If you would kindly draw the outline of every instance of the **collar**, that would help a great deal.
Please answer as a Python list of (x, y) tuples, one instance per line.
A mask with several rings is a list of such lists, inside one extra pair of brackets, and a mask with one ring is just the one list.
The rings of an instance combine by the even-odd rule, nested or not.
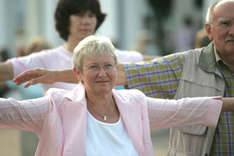
[(216, 48), (214, 48), (214, 51), (216, 62), (219, 66), (221, 66), (225, 65), (229, 68), (227, 64), (225, 62), (220, 56)]
[(82, 83), (78, 83), (76, 87), (67, 93), (66, 92), (65, 97), (71, 101), (80, 101), (85, 100), (85, 89)]
[(217, 50), (214, 46), (214, 52), (216, 63), (219, 63), (220, 61), (224, 62), (223, 61), (219, 55)]
[[(206, 47), (204, 47), (201, 51), (201, 53), (199, 59), (199, 64), (200, 68), (204, 70), (204, 71), (211, 72), (215, 72), (216, 70), (216, 62), (218, 58), (215, 57), (219, 55), (218, 54), (215, 49), (214, 46), (213, 42), (211, 43)], [(220, 56), (219, 58), (221, 59)]]

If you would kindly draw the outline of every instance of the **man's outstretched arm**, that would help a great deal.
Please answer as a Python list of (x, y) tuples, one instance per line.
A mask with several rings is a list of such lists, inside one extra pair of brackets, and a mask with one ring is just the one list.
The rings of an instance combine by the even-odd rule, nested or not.
[[(77, 83), (77, 79), (74, 74), (72, 69), (56, 70), (37, 69), (32, 69), (22, 73), (15, 77), (13, 81), (17, 84), (19, 85), (25, 82), (26, 82), (25, 86), (23, 87), (27, 87), (40, 83), (51, 84), (56, 82), (60, 82)], [(119, 64), (117, 68), (118, 69), (118, 73), (117, 84), (115, 85), (126, 85), (125, 73), (124, 70), (123, 65)]]

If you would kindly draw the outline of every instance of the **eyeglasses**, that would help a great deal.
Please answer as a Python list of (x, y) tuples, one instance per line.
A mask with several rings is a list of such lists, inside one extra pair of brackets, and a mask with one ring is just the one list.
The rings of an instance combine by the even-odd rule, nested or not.
[(95, 72), (97, 72), (101, 71), (102, 68), (105, 72), (110, 72), (114, 70), (115, 66), (116, 65), (110, 64), (105, 64), (101, 67), (100, 65), (92, 65), (83, 67), (86, 69), (84, 70)]

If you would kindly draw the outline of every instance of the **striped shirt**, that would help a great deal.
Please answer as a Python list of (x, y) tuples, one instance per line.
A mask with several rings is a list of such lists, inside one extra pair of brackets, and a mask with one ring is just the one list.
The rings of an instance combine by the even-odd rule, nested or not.
[(130, 88), (136, 88), (142, 90), (147, 96), (161, 98), (173, 98), (176, 92), (180, 79), (182, 73), (184, 60), (184, 56), (177, 53), (178, 54), (175, 54), (164, 57), (157, 58), (151, 61), (145, 62), (141, 62), (133, 64), (134, 63), (128, 64), (124, 64), (125, 73), (129, 89)]
[[(233, 112), (223, 112), (220, 116), (219, 122), (216, 129), (216, 133), (214, 139), (211, 152), (213, 156), (233, 156), (234, 154), (234, 131), (232, 133), (232, 130), (234, 130), (234, 114)], [(225, 92), (224, 96), (227, 97), (233, 97), (234, 95), (234, 74), (221, 59), (216, 51), (215, 50), (215, 55), (218, 68), (222, 74), (224, 78), (225, 82)]]

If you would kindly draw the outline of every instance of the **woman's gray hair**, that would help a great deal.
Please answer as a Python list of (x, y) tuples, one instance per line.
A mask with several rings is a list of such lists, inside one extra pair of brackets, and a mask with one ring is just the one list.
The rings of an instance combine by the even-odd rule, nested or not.
[(73, 66), (79, 70), (80, 71), (82, 71), (83, 65), (83, 61), (86, 56), (102, 56), (107, 54), (112, 56), (116, 64), (118, 63), (117, 58), (117, 57), (115, 54), (115, 48), (112, 43), (110, 39), (106, 37), (102, 36), (97, 36), (91, 35), (82, 40), (75, 48), (73, 52), (73, 59), (72, 57)]

